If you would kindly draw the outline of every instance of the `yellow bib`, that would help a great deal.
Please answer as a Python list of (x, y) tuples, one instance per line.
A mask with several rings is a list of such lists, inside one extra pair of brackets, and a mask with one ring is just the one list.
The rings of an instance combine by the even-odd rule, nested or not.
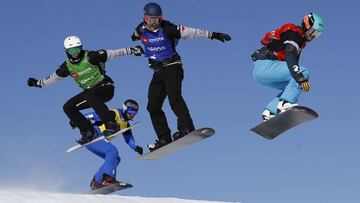
[[(128, 127), (128, 122), (126, 121), (122, 121), (121, 118), (119, 111), (116, 109), (111, 109), (111, 111), (114, 111), (116, 115), (115, 118), (116, 121), (120, 127), (120, 131), (121, 130)], [(100, 132), (102, 132), (106, 129), (104, 124), (103, 123), (100, 127), (99, 125)], [(116, 138), (114, 137), (110, 139), (107, 140), (111, 141)]]

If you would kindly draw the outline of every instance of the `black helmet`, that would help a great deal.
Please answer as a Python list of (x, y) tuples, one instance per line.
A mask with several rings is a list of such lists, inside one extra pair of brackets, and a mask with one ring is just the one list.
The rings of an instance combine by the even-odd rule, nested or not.
[(122, 106), (122, 110), (123, 109), (125, 113), (127, 113), (131, 115), (136, 115), (139, 109), (139, 105), (138, 104), (135, 100), (129, 99), (127, 100), (126, 100)]
[(158, 4), (154, 2), (149, 2), (151, 3), (146, 4), (144, 8), (144, 16), (149, 16), (153, 17), (162, 16), (162, 10), (159, 4)]

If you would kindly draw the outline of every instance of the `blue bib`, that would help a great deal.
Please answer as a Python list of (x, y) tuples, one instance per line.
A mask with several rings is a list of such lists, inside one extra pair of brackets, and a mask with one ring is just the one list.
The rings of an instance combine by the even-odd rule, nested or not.
[(146, 29), (142, 29), (140, 34), (142, 43), (143, 43), (145, 48), (144, 53), (145, 57), (147, 57), (151, 59), (159, 62), (169, 58), (173, 57), (175, 53), (173, 49), (171, 41), (165, 37), (163, 30), (164, 29), (160, 27), (156, 32), (152, 32)]

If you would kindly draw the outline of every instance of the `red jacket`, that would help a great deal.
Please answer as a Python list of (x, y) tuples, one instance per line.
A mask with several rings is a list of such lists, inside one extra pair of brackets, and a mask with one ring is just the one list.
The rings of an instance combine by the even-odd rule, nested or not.
[[(269, 32), (267, 32), (261, 41), (262, 44), (267, 47), (270, 44), (275, 41), (279, 41), (283, 44), (285, 44), (283, 43), (289, 39), (283, 38), (281, 37), (283, 33), (284, 33), (291, 30), (296, 32), (303, 36), (304, 34), (301, 28), (291, 23), (286, 23), (288, 24), (285, 24), (279, 28), (273, 31)], [(276, 55), (280, 61), (285, 61), (285, 49), (280, 49), (282, 50), (277, 50), (273, 51), (274, 55)], [(305, 42), (300, 45), (299, 46), (299, 51), (305, 47), (306, 46), (306, 42)]]

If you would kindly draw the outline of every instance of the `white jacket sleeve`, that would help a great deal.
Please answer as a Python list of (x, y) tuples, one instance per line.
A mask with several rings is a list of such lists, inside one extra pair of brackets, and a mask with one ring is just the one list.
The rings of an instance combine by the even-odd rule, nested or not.
[(211, 37), (211, 32), (207, 30), (200, 29), (188, 27), (181, 25), (179, 25), (178, 28), (180, 32), (181, 38), (182, 39), (200, 38), (206, 38), (210, 39)]
[(45, 78), (41, 80), (38, 80), (37, 84), (43, 87), (46, 86), (56, 83), (62, 80), (63, 78), (64, 80), (64, 78), (57, 75), (55, 71), (54, 73), (53, 73)]
[(111, 50), (106, 50), (107, 54), (107, 61), (119, 56), (130, 55), (131, 55), (131, 49), (129, 48), (123, 48), (119, 49)]

